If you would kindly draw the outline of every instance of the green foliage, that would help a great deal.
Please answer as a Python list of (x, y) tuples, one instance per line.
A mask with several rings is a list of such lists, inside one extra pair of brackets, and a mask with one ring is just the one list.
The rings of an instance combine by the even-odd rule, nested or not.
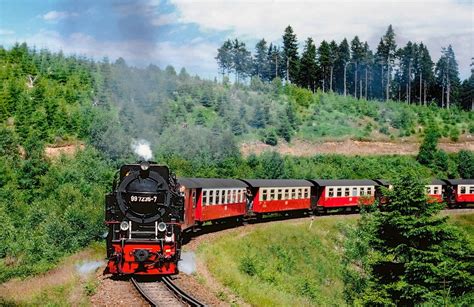
[(458, 164), (457, 162), (459, 175), (463, 178), (474, 178), (474, 154), (472, 151), (462, 150), (458, 153)]
[(425, 133), (424, 139), (420, 147), (417, 159), (421, 164), (426, 165), (434, 165), (436, 155), (438, 151), (437, 146), (439, 138), (439, 133), (434, 126), (430, 126)]
[(348, 301), (356, 304), (373, 305), (400, 305), (443, 302), (448, 298), (456, 300), (471, 292), (474, 284), (472, 273), (474, 267), (472, 247), (458, 231), (447, 223), (447, 218), (438, 215), (442, 205), (428, 202), (425, 192), (425, 184), (413, 170), (405, 170), (394, 182), (394, 190), (386, 190), (385, 194), (389, 201), (377, 211), (370, 213), (361, 219), (356, 232), (358, 239), (348, 248), (345, 278), (346, 286), (345, 296)]

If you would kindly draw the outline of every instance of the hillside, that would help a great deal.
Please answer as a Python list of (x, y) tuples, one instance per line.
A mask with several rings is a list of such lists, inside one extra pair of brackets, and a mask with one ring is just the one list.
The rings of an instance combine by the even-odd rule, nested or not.
[(368, 101), (319, 92), (315, 93), (289, 85), (285, 86), (278, 80), (267, 84), (254, 79), (249, 85), (223, 84), (190, 76), (184, 69), (178, 73), (170, 66), (164, 70), (152, 65), (144, 69), (127, 66), (123, 59), (111, 64), (106, 60), (98, 62), (81, 57), (52, 53), (47, 50), (34, 50), (23, 44), (8, 49), (0, 48), (0, 216), (3, 226), (0, 230), (0, 282), (43, 272), (52, 268), (63, 258), (102, 238), (103, 232), (103, 197), (110, 189), (114, 174), (120, 165), (137, 159), (131, 148), (132, 139), (146, 139), (151, 143), (155, 160), (169, 166), (179, 176), (241, 178), (392, 178), (409, 167), (425, 177), (472, 177), (473, 153), (466, 151), (445, 155), (434, 165), (421, 165), (413, 156), (390, 155), (351, 156), (328, 154), (299, 157), (283, 156), (277, 153), (243, 156), (238, 145), (247, 142), (260, 142), (298, 145), (297, 141), (369, 140), (382, 134), (390, 141), (398, 141), (403, 138), (419, 139), (428, 123), (434, 123), (445, 137), (465, 142), (473, 132), (473, 114), (455, 109), (447, 110), (389, 102)]

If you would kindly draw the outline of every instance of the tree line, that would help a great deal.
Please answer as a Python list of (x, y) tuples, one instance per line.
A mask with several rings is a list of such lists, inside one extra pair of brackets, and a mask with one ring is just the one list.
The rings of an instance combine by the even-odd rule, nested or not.
[(324, 39), (318, 47), (310, 36), (305, 40), (301, 55), (298, 49), (299, 43), (292, 27), (288, 26), (284, 31), (281, 47), (262, 39), (257, 43), (253, 55), (248, 49), (245, 43), (236, 39), (228, 39), (218, 48), (216, 58), (220, 74), (224, 78), (234, 73), (237, 84), (249, 77), (256, 78), (269, 82), (276, 78), (314, 91), (319, 90), (326, 92), (330, 91), (345, 95), (351, 95), (357, 98), (385, 100), (395, 100), (422, 105), (433, 104), (449, 109), (453, 104), (474, 111), (474, 70), (471, 70), (471, 77), (463, 82), (460, 81), (458, 65), (452, 45), (442, 49), (440, 58), (435, 64), (427, 47), (423, 42), (409, 42), (401, 48), (397, 48), (394, 29), (391, 24), (380, 40), (375, 52), (371, 50), (368, 43), (361, 41), (357, 35), (350, 42), (345, 37), (339, 44), (333, 40), (329, 42)]

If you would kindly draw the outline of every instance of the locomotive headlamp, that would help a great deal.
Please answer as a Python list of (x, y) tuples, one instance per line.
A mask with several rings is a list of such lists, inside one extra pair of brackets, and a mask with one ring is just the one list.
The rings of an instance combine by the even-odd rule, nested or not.
[(149, 169), (150, 165), (151, 164), (147, 161), (144, 161), (140, 163), (140, 167), (142, 171), (147, 171)]
[(183, 185), (181, 185), (179, 189), (180, 192), (183, 193), (185, 192), (186, 187)]
[(167, 228), (165, 223), (164, 222), (160, 222), (158, 225), (158, 229), (160, 232), (164, 232), (166, 229)]
[(129, 222), (127, 221), (122, 221), (120, 224), (120, 229), (123, 231), (127, 231), (129, 228)]

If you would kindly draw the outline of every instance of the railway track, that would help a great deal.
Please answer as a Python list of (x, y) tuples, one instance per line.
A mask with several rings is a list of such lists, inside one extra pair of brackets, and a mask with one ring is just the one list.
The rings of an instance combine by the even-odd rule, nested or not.
[(196, 307), (205, 306), (204, 304), (198, 301), (190, 295), (174, 284), (170, 277), (163, 277), (157, 281), (141, 280), (135, 277), (132, 277), (131, 281), (137, 290), (150, 305), (155, 306), (189, 306)]

